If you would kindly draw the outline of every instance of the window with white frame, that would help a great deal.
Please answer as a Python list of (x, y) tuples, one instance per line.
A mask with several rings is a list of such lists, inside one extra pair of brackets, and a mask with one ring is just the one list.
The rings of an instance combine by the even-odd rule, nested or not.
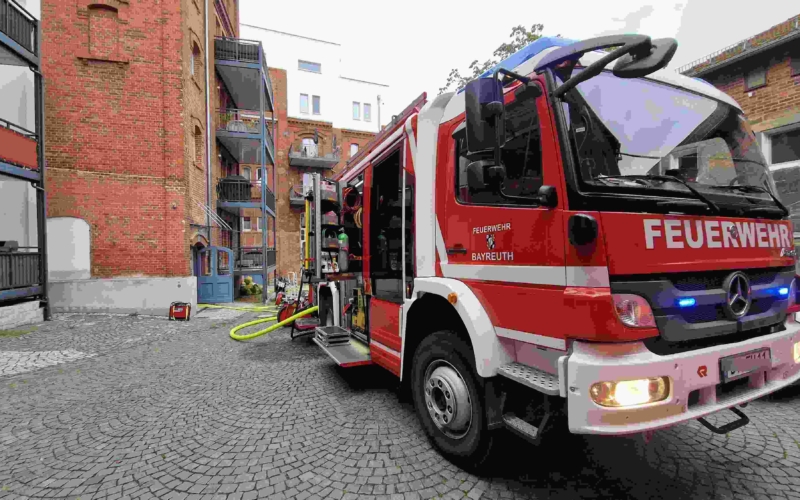
[(303, 138), (302, 141), (302, 155), (308, 157), (317, 157), (317, 145), (312, 138)]
[(321, 100), (320, 96), (312, 96), (312, 112), (315, 116), (321, 114)]
[(242, 230), (245, 231), (251, 231), (251, 218), (249, 217), (242, 217)]
[(258, 217), (257, 220), (257, 231), (261, 232), (262, 230), (263, 232), (263, 217)]
[(247, 180), (251, 180), (251, 171), (250, 167), (243, 167), (242, 172), (242, 176), (246, 178)]
[(796, 237), (800, 236), (800, 123), (767, 131), (761, 134), (763, 152), (772, 172), (773, 178), (780, 198), (790, 211), (790, 217), (794, 224)]
[(321, 63), (310, 62), (308, 61), (298, 60), (298, 69), (300, 70), (318, 73), (321, 73)]
[(359, 145), (355, 143), (352, 143), (350, 146), (350, 157), (352, 157), (356, 155), (359, 149)]
[(256, 171), (256, 179), (260, 181), (262, 178), (262, 172), (261, 168), (257, 168)]
[(309, 112), (309, 108), (308, 95), (306, 94), (300, 94), (300, 113), (304, 114), (308, 114)]
[(360, 120), (360, 103), (358, 102), (353, 102), (353, 120)]
[(364, 103), (364, 121), (369, 122), (371, 121), (371, 104), (369, 103)]

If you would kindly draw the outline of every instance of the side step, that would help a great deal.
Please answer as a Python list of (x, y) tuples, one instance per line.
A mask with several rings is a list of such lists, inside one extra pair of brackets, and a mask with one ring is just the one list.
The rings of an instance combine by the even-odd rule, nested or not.
[(328, 346), (324, 345), (324, 341), (315, 335), (312, 340), (341, 367), (352, 367), (372, 364), (371, 356), (367, 345), (355, 339), (351, 339), (346, 343)]
[(556, 396), (560, 395), (558, 376), (520, 363), (513, 362), (503, 366), (498, 369), (498, 374), (515, 381), (521, 384), (546, 394)]
[(503, 415), (503, 421), (508, 429), (534, 444), (539, 444), (543, 431), (546, 426), (550, 416), (549, 411), (543, 418), (538, 428), (537, 427), (526, 421), (518, 417), (513, 413), (507, 413)]

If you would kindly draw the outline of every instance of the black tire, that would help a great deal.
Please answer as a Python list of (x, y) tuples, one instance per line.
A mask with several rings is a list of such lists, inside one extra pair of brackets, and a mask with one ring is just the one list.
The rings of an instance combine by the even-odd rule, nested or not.
[[(455, 333), (447, 330), (436, 332), (426, 337), (416, 349), (412, 362), (411, 385), (412, 398), (421, 424), (432, 443), (447, 459), (466, 469), (474, 469), (484, 464), (489, 457), (494, 439), (495, 432), (488, 430), (483, 398), (484, 392), (483, 379), (476, 374), (473, 351), (470, 346)], [(457, 437), (451, 436), (441, 429), (429, 412), (425, 394), (425, 380), (426, 372), (430, 365), (443, 362), (455, 370), (465, 384), (469, 396), (471, 420), (467, 430)]]

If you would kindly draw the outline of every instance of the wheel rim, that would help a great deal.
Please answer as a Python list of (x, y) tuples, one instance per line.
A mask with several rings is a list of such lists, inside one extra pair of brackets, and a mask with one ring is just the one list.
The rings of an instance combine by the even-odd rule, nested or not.
[(430, 364), (426, 370), (424, 382), (425, 405), (436, 427), (450, 438), (457, 439), (463, 438), (469, 431), (472, 419), (471, 402), (467, 385), (462, 376), (454, 366), (443, 360), (436, 360)]

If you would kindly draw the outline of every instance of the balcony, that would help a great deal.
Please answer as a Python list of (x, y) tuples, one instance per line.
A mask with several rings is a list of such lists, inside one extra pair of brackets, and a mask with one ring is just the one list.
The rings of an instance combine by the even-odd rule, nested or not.
[(33, 247), (0, 246), (0, 301), (17, 299), (42, 294), (43, 290), (40, 271), (41, 254), (39, 248)]
[(261, 164), (261, 158), (262, 150), (266, 150), (265, 164), (274, 164), (274, 145), (272, 135), (272, 123), (266, 119), (266, 135), (263, 148), (261, 141), (261, 120), (259, 112), (236, 109), (218, 110), (216, 133), (217, 140), (224, 146), (235, 160), (241, 164)]
[(40, 175), (38, 163), (38, 142), (34, 133), (0, 118), (0, 174), (8, 175), (19, 178), (36, 181), (40, 180)]
[(303, 195), (303, 188), (302, 184), (296, 184), (291, 187), (289, 199), (290, 199), (290, 207), (305, 207), (305, 198)]
[(217, 70), (231, 94), (237, 107), (251, 109), (261, 109), (261, 93), (260, 84), (264, 84), (264, 109), (269, 112), (274, 111), (273, 92), (265, 56), (260, 42), (233, 38), (217, 37), (215, 41), (215, 65)]
[[(262, 247), (240, 247), (235, 250), (235, 267), (234, 271), (236, 275), (257, 274), (262, 273), (264, 262), (264, 255)], [(267, 248), (267, 268), (274, 268), (276, 264), (276, 248)]]
[(332, 169), (337, 165), (340, 160), (340, 154), (320, 154), (316, 145), (303, 145), (295, 149), (293, 147), (289, 152), (289, 165), (297, 167), (305, 167), (327, 169)]
[(38, 23), (36, 19), (21, 6), (13, 0), (0, 0), (0, 64), (24, 66), (32, 65), (38, 68), (39, 62)]
[[(242, 208), (261, 208), (261, 195), (262, 185), (261, 181), (251, 181), (241, 176), (230, 176), (218, 180), (217, 186), (218, 206), (228, 211), (239, 215)], [(267, 186), (263, 186), (266, 190), (266, 206), (270, 215), (274, 216), (275, 206), (275, 195)]]

